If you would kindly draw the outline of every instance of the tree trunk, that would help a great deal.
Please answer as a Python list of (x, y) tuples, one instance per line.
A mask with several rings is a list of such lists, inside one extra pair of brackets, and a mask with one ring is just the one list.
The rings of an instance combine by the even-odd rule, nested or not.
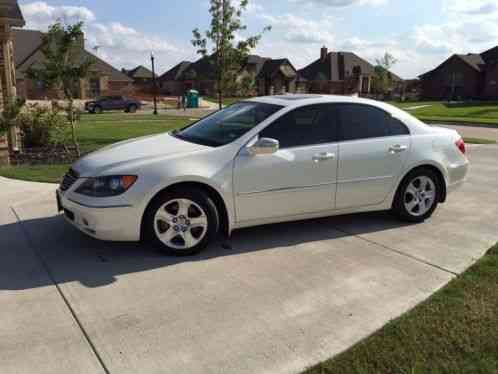
[(72, 141), (76, 151), (77, 157), (81, 156), (79, 145), (77, 141), (76, 132), (76, 126), (74, 118), (74, 104), (72, 99), (70, 99), (69, 102), (69, 118), (71, 126), (72, 136)]

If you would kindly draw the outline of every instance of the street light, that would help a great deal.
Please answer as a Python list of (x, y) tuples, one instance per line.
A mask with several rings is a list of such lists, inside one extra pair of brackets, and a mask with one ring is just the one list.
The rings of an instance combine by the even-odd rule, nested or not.
[(158, 115), (157, 106), (157, 86), (156, 82), (155, 65), (155, 58), (153, 53), (151, 53), (152, 72), (153, 76), (152, 78), (153, 80), (153, 94), (154, 110), (153, 114), (156, 115)]

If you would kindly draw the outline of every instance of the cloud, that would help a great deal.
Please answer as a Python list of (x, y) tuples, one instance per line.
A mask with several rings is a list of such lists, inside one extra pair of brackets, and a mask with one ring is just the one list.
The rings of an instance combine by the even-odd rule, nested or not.
[(45, 30), (56, 21), (60, 21), (69, 24), (75, 23), (81, 21), (86, 23), (95, 21), (96, 17), (92, 11), (85, 7), (67, 6), (61, 6), (57, 7), (51, 6), (44, 2), (40, 1), (26, 4), (21, 6), (23, 14), (27, 22), (26, 28)]
[(80, 21), (84, 22), (84, 29), (87, 49), (110, 63), (118, 69), (122, 67), (130, 68), (140, 65), (150, 66), (150, 53), (155, 52), (159, 73), (167, 69), (190, 56), (191, 51), (179, 46), (165, 38), (158, 35), (150, 35), (118, 22), (103, 23), (99, 22), (96, 15), (89, 9), (85, 7), (65, 6), (52, 6), (42, 1), (20, 5), (27, 23), (26, 28), (46, 31), (50, 25), (58, 21), (68, 24), (73, 24)]
[(444, 0), (443, 4), (443, 8), (446, 13), (458, 16), (470, 16), (472, 17), (477, 16), (494, 17), (498, 16), (498, 3), (494, 0), (471, 0), (473, 1), (465, 0)]
[(324, 17), (314, 20), (293, 15), (294, 14), (287, 14), (280, 16), (263, 15), (260, 17), (270, 24), (275, 31), (282, 32), (286, 41), (300, 44), (304, 43), (313, 44), (319, 43), (320, 44), (332, 43), (335, 39), (335, 35), (329, 31), (331, 26), (334, 21), (333, 17)]
[(378, 6), (387, 4), (389, 0), (289, 0), (290, 2), (295, 3), (299, 3), (306, 6), (321, 6), (338, 8), (342, 7), (346, 7), (356, 5), (365, 5)]

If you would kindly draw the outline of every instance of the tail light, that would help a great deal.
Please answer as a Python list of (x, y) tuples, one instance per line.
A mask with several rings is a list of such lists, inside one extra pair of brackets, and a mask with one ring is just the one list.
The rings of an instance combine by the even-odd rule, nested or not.
[(455, 143), (457, 147), (461, 152), (461, 153), (465, 155), (466, 153), (466, 148), (464, 140), (461, 138)]

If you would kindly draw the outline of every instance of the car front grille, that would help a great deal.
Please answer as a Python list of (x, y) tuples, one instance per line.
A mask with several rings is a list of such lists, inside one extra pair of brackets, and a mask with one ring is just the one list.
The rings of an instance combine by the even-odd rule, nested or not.
[(79, 177), (78, 173), (72, 169), (70, 169), (65, 175), (60, 185), (60, 190), (62, 191), (66, 191), (71, 188), (71, 187), (76, 181)]

